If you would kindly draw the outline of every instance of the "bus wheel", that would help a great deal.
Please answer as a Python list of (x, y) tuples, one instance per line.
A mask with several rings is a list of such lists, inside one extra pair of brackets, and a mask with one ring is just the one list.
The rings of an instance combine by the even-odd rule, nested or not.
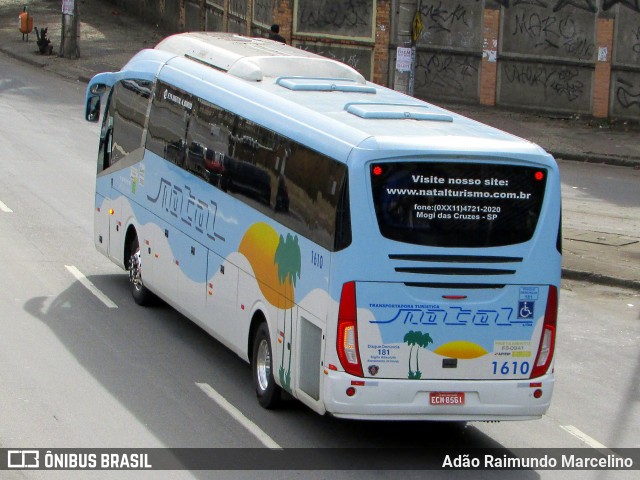
[(152, 299), (152, 293), (144, 286), (142, 278), (142, 271), (141, 258), (138, 239), (135, 236), (131, 244), (130, 252), (132, 252), (128, 262), (128, 267), (131, 292), (135, 302), (139, 305), (144, 306), (150, 304)]
[(275, 383), (273, 372), (273, 358), (269, 333), (266, 323), (261, 323), (255, 335), (253, 345), (252, 368), (255, 388), (258, 400), (261, 406), (267, 409), (272, 409), (278, 407), (281, 402), (281, 390)]

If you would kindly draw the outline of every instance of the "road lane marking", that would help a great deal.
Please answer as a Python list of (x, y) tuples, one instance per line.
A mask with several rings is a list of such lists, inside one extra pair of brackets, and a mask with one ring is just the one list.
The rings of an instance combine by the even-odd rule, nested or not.
[(614, 457), (621, 458), (619, 454), (604, 445), (591, 437), (577, 428), (571, 425), (560, 425), (560, 427), (572, 435), (580, 440), (588, 446), (599, 451), (603, 455), (610, 455)]
[(0, 202), (0, 211), (4, 212), (5, 213), (13, 213), (13, 210), (9, 208), (6, 204), (1, 201)]
[(100, 300), (104, 304), (109, 308), (114, 309), (119, 307), (102, 292), (90, 281), (74, 266), (65, 265), (65, 268), (84, 286)]
[(560, 427), (592, 448), (602, 450), (609, 450), (606, 446), (589, 436), (575, 427), (571, 425), (560, 425)]
[(207, 396), (213, 400), (236, 420), (261, 442), (262, 444), (271, 449), (282, 449), (282, 447), (278, 444), (267, 434), (243, 414), (207, 383), (196, 383), (196, 384)]

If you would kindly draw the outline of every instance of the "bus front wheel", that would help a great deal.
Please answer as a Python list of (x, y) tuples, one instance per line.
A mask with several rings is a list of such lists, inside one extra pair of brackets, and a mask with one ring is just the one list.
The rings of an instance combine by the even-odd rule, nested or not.
[(278, 407), (281, 402), (281, 389), (276, 385), (273, 374), (273, 358), (269, 333), (266, 323), (261, 323), (255, 335), (253, 345), (252, 368), (255, 388), (258, 400), (261, 406), (267, 409), (272, 409)]
[(141, 257), (138, 239), (135, 237), (132, 242), (130, 249), (131, 255), (128, 262), (128, 267), (131, 293), (134, 300), (137, 304), (142, 306), (149, 305), (152, 299), (152, 293), (144, 286), (142, 278), (142, 270)]

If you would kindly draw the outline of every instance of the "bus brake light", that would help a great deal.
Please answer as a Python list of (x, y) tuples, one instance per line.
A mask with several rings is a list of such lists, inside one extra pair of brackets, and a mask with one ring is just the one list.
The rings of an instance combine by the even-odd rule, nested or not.
[(557, 288), (554, 286), (550, 286), (548, 296), (541, 338), (535, 362), (530, 378), (540, 377), (546, 373), (550, 365), (553, 358), (557, 319), (558, 301)]
[(338, 357), (342, 366), (347, 373), (355, 376), (362, 377), (363, 373), (361, 362), (360, 363), (357, 335), (357, 311), (355, 287), (355, 282), (348, 282), (343, 285), (340, 301), (338, 318), (337, 347)]

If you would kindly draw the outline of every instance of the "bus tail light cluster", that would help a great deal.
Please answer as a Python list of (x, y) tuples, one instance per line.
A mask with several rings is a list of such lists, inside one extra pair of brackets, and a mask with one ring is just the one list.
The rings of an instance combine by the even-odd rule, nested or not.
[(552, 361), (554, 352), (558, 304), (558, 298), (557, 287), (550, 285), (548, 296), (541, 339), (532, 373), (530, 379), (544, 375), (547, 371)]
[(359, 355), (357, 328), (357, 308), (356, 299), (355, 282), (349, 282), (344, 284), (342, 289), (339, 307), (337, 341), (337, 353), (342, 366), (346, 372), (352, 375), (362, 377), (363, 373)]

